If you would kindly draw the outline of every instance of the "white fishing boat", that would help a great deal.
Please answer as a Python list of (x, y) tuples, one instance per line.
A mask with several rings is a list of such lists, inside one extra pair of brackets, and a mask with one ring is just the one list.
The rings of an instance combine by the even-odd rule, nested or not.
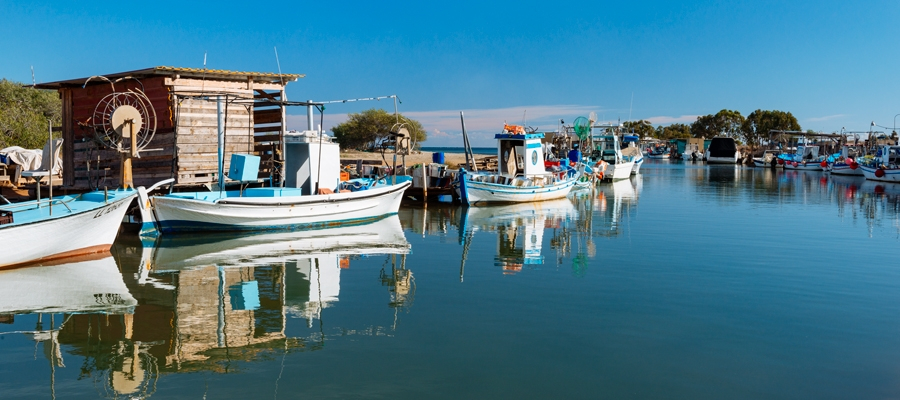
[(130, 204), (137, 194), (136, 190), (118, 190), (116, 191), (98, 191), (75, 195), (61, 196), (38, 200), (0, 205), (0, 243), (3, 243), (3, 250), (0, 254), (0, 269), (30, 263), (41, 262), (74, 256), (108, 251), (116, 238), (124, 216)]
[[(235, 190), (175, 193), (150, 198), (152, 213), (157, 229), (163, 233), (207, 231), (282, 230), (315, 228), (329, 226), (370, 222), (398, 212), (403, 193), (411, 184), (410, 177), (393, 177), (378, 179), (358, 179), (340, 182), (339, 146), (322, 133), (302, 132), (285, 138), (289, 148), (286, 155), (286, 187), (258, 187)], [(234, 182), (256, 181), (260, 159), (252, 155), (234, 154), (228, 176)]]
[(638, 144), (639, 140), (639, 137), (635, 135), (625, 135), (623, 138), (623, 148), (622, 150), (623, 156), (631, 156), (634, 162), (632, 170), (632, 175), (637, 175), (644, 161), (644, 156)]
[(667, 148), (662, 146), (660, 147), (656, 147), (650, 150), (646, 158), (653, 159), (663, 160), (666, 159), (670, 159), (670, 154)]
[(863, 172), (857, 159), (863, 153), (854, 146), (844, 145), (842, 148), (841, 153), (833, 155), (829, 157), (826, 169), (834, 175), (860, 176), (864, 176)]
[(131, 313), (137, 302), (126, 286), (115, 260), (110, 253), (70, 258), (58, 264), (18, 268), (0, 271), (0, 314), (55, 313)]
[(776, 157), (780, 154), (780, 150), (765, 150), (763, 154), (759, 157), (754, 157), (753, 162), (755, 167), (774, 167), (778, 166), (778, 157)]
[[(618, 136), (613, 130), (612, 134), (593, 136), (592, 153), (592, 158), (607, 163), (602, 179), (612, 181), (627, 179), (631, 176), (634, 166), (634, 157), (624, 155), (621, 149)], [(594, 128), (611, 128), (611, 126), (601, 125)]]
[(783, 161), (778, 164), (782, 164), (785, 170), (821, 171), (823, 171), (827, 165), (825, 157), (819, 155), (819, 146), (813, 145), (798, 145), (796, 154), (782, 154), (777, 157)]
[(886, 182), (900, 182), (900, 146), (890, 145), (884, 145), (878, 149), (874, 158), (869, 162), (859, 163), (859, 167), (867, 180)]
[(563, 167), (548, 171), (545, 166), (541, 139), (545, 137), (543, 133), (525, 133), (523, 126), (505, 125), (504, 132), (496, 135), (499, 165), (497, 172), (472, 172), (461, 170), (456, 183), (462, 203), (472, 205), (490, 203), (513, 203), (542, 201), (566, 197), (576, 183), (578, 177), (574, 169)]
[(739, 158), (739, 154), (735, 140), (729, 137), (716, 137), (711, 140), (705, 155), (706, 161), (709, 164), (736, 164)]

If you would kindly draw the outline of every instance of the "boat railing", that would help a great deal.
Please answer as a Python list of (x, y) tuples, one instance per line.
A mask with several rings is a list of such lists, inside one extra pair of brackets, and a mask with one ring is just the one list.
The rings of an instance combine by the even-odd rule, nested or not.
[(37, 202), (13, 203), (3, 205), (2, 209), (5, 211), (20, 211), (40, 208), (41, 205), (45, 205), (51, 206), (55, 204), (60, 204), (67, 208), (70, 213), (72, 210), (67, 203), (75, 201), (75, 196), (67, 199), (55, 198), (38, 200)]

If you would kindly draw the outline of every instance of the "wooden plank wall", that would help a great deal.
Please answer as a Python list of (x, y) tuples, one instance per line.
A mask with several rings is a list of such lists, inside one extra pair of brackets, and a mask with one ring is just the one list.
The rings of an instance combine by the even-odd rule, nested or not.
[[(177, 117), (177, 135), (174, 140), (174, 144), (178, 159), (177, 164), (177, 183), (181, 185), (197, 185), (217, 182), (218, 158), (217, 152), (218, 140), (217, 133), (218, 125), (217, 102), (208, 100), (179, 97), (176, 113)], [(246, 105), (232, 104), (222, 106), (226, 119), (224, 159), (226, 174), (230, 164), (231, 154), (253, 154), (254, 150), (251, 140), (252, 132), (252, 116)]]

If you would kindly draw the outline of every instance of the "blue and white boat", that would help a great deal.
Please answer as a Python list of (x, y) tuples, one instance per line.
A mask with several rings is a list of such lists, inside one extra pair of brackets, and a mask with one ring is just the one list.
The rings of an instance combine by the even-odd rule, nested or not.
[(138, 192), (134, 190), (118, 190), (114, 191), (97, 191), (76, 195), (61, 196), (24, 202), (0, 205), (0, 243), (3, 243), (3, 250), (0, 254), (0, 268), (5, 268), (87, 254), (107, 252), (114, 242), (125, 214)]
[(543, 133), (525, 133), (524, 128), (516, 125), (505, 125), (503, 133), (497, 134), (498, 172), (472, 172), (461, 170), (457, 178), (459, 196), (462, 202), (469, 205), (492, 203), (514, 203), (542, 201), (566, 197), (576, 183), (577, 177), (574, 169), (563, 167), (548, 171), (545, 166), (542, 142)]
[(634, 163), (631, 174), (634, 175), (638, 174), (641, 167), (644, 161), (644, 156), (639, 146), (639, 137), (636, 135), (625, 135), (623, 138), (623, 147), (622, 152), (624, 156), (631, 156)]
[(601, 179), (611, 181), (627, 179), (633, 174), (636, 156), (623, 154), (619, 141), (619, 137), (614, 130), (616, 125), (599, 125), (592, 127), (606, 129), (610, 134), (597, 136), (593, 136), (591, 159), (592, 162), (598, 162), (602, 161), (606, 164)]
[(863, 162), (858, 165), (867, 180), (886, 182), (900, 182), (900, 146), (890, 145), (883, 145), (878, 149), (874, 158), (871, 162)]
[[(342, 225), (367, 223), (398, 212), (404, 192), (412, 183), (409, 177), (392, 177), (380, 179), (362, 179), (340, 182), (340, 158), (338, 145), (322, 134), (308, 131), (286, 136), (288, 147), (286, 155), (286, 187), (260, 187), (232, 190), (175, 193), (149, 198), (155, 227), (163, 233), (211, 231), (287, 230), (312, 229)], [(257, 180), (260, 158), (252, 155), (234, 154), (227, 174), (230, 179), (238, 183)], [(149, 210), (144, 209), (143, 215), (150, 215)], [(146, 226), (144, 232), (153, 230)]]
[(825, 157), (819, 155), (819, 146), (813, 145), (798, 145), (796, 154), (782, 154), (777, 157), (783, 161), (783, 166), (785, 170), (823, 171), (826, 167), (821, 164), (826, 164)]

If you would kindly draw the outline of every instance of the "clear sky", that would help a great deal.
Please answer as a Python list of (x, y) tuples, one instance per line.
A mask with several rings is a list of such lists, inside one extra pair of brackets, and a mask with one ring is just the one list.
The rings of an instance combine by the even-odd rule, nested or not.
[[(697, 2), (641, 1), (534, 2), (530, 1), (382, 2), (281, 1), (208, 3), (180, 2), (0, 2), (0, 78), (30, 83), (32, 65), (38, 83), (134, 70), (155, 66), (202, 67), (205, 52), (209, 68), (247, 71), (278, 72), (273, 48), (277, 47), (282, 72), (306, 74), (306, 78), (288, 84), (288, 99), (322, 101), (398, 94), (402, 114), (420, 120), (428, 131), (426, 146), (462, 146), (458, 112), (465, 111), (475, 146), (493, 146), (492, 137), (505, 121), (554, 130), (559, 119), (569, 122), (594, 110), (601, 120), (647, 119), (656, 125), (693, 122), (697, 116), (732, 108), (746, 116), (756, 109), (791, 111), (803, 128), (819, 131), (869, 131), (871, 122), (892, 130), (900, 101), (900, 1), (719, 1)], [(345, 114), (377, 106), (392, 111), (393, 105), (385, 100), (328, 106), (325, 128), (345, 118)], [(305, 108), (289, 109), (289, 129), (303, 129), (306, 125)]]

